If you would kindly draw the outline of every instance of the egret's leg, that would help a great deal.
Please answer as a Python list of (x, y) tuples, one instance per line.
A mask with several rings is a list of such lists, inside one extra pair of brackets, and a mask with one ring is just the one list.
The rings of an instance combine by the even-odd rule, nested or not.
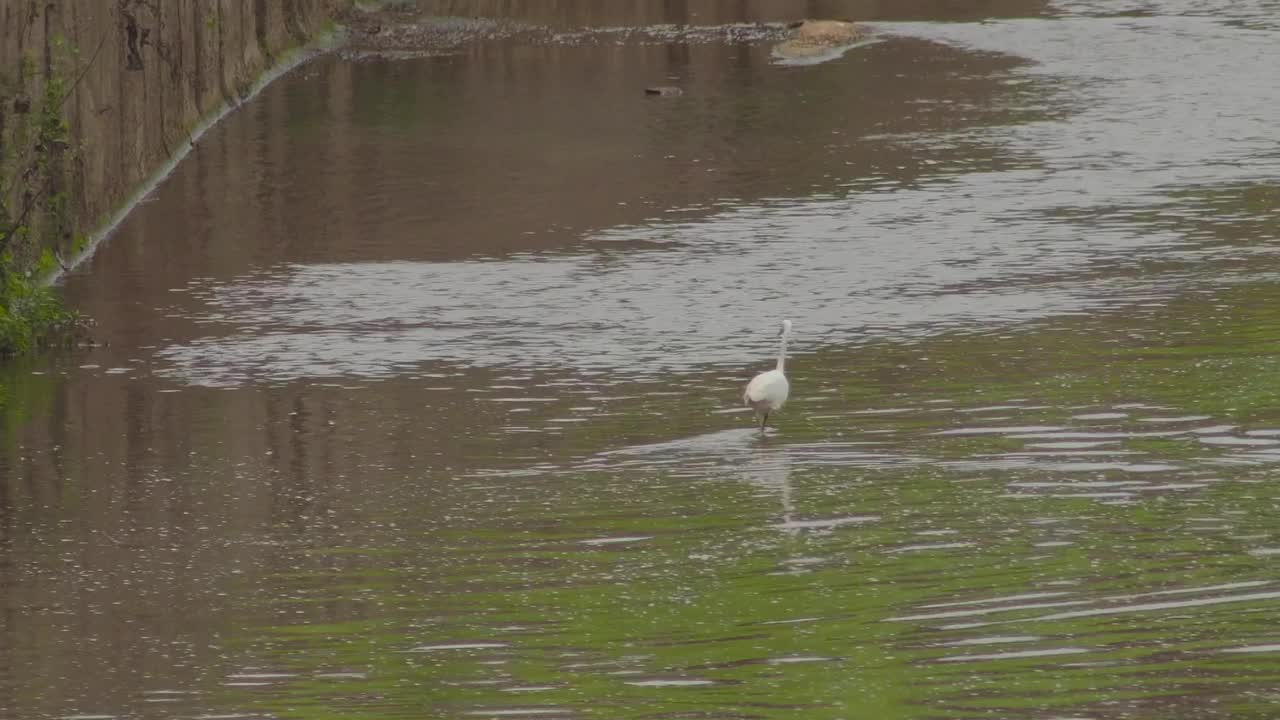
[(769, 414), (767, 410), (763, 415), (761, 423), (760, 429), (762, 433), (764, 432)]

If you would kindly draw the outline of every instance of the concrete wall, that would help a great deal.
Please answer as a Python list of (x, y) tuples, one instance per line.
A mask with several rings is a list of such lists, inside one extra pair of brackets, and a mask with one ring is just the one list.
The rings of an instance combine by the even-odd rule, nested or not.
[[(56, 242), (64, 252), (72, 251), (77, 237), (94, 230), (188, 139), (200, 119), (248, 92), (257, 77), (282, 53), (327, 27), (333, 14), (349, 4), (351, 0), (0, 0), (0, 179), (6, 207), (13, 216), (35, 195), (44, 203), (59, 192), (64, 192), (67, 222), (56, 222), (47, 206), (27, 213), (35, 252)], [(62, 106), (70, 142), (65, 149), (38, 147), (33, 130), (51, 76), (68, 86)], [(53, 150), (51, 160), (60, 164), (61, 180), (55, 177), (52, 189), (28, 168), (40, 154)]]

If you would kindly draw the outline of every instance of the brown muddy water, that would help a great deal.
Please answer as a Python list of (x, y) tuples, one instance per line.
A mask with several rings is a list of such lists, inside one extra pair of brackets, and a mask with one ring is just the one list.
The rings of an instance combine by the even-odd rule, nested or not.
[[(73, 304), (98, 321), (102, 347), (10, 365), (0, 383), (0, 718), (1271, 718), (1280, 716), (1280, 487), (1280, 82), (1280, 5), (1266, 1), (1040, 2), (622, 3), (423, 3), (429, 11), (512, 16), (537, 30), (461, 41), (446, 53), (330, 55), (283, 77), (217, 127), (65, 286)], [(822, 64), (791, 66), (770, 56), (781, 22), (807, 13), (871, 20), (877, 40)], [(793, 319), (792, 401), (763, 438), (738, 403), (741, 384), (772, 361), (778, 319)], [(683, 87), (680, 98), (645, 97), (653, 83)]]

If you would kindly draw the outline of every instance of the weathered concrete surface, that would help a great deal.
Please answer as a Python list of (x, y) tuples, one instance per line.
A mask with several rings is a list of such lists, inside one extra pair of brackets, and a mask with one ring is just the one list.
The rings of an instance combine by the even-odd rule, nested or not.
[(351, 4), (347, 0), (0, 0), (0, 98), (4, 105), (0, 121), (0, 146), (7, 176), (17, 178), (2, 190), (11, 213), (22, 205), (24, 193), (33, 193), (33, 177), (24, 177), (23, 166), (44, 148), (32, 147), (29, 114), (18, 112), (28, 101), (37, 106), (51, 77), (67, 83), (62, 106), (69, 136), (69, 149), (59, 161), (66, 162), (64, 191), (69, 218), (51, 239), (39, 225), (49, 225), (47, 207), (28, 214), (35, 244), (69, 250), (75, 235), (90, 232), (106, 219), (188, 139), (202, 118), (247, 93), (261, 73), (282, 54), (328, 26), (335, 13)]

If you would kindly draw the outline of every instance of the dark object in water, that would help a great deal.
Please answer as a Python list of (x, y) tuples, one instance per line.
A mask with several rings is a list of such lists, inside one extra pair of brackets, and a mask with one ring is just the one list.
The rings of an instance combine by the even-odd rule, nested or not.
[(683, 95), (683, 89), (673, 86), (651, 86), (644, 89), (645, 94), (667, 97), (673, 97)]

